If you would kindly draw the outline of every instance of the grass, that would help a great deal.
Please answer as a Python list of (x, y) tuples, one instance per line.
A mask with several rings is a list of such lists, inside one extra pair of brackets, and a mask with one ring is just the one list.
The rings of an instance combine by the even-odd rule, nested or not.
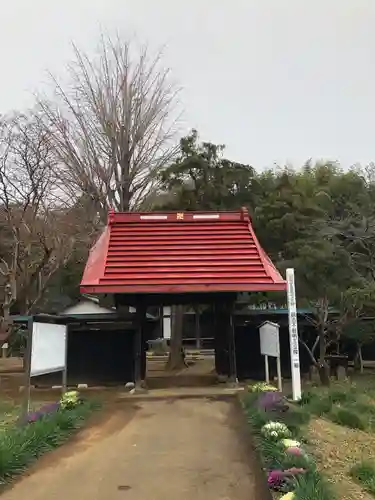
[(330, 479), (342, 500), (355, 500), (359, 498), (368, 498), (369, 494), (375, 495), (375, 377), (359, 376), (354, 383), (348, 382), (333, 382), (330, 388), (318, 387), (311, 387), (304, 392), (300, 405), (307, 411), (311, 412), (313, 418), (309, 427), (309, 435), (313, 442), (320, 465)]
[(352, 467), (350, 471), (351, 477), (361, 485), (364, 490), (370, 493), (375, 497), (375, 466), (373, 462), (366, 461), (362, 461)]
[(301, 407), (312, 414), (318, 417), (324, 417), (335, 423), (349, 428), (370, 431), (375, 431), (375, 406), (369, 397), (368, 392), (349, 384), (335, 384), (330, 388), (313, 388), (303, 393), (300, 403)]
[(303, 475), (298, 476), (296, 480), (295, 491), (295, 500), (334, 500), (335, 496), (333, 492), (331, 487), (323, 476), (315, 469)]
[(80, 428), (88, 417), (97, 406), (97, 405), (87, 401), (70, 410), (60, 410), (53, 414), (47, 415), (41, 419), (33, 423), (21, 426), (17, 425), (14, 421), (6, 425), (6, 432), (0, 432), (0, 484), (5, 484), (23, 471), (43, 454), (59, 446), (67, 440), (73, 432)]
[(19, 415), (20, 408), (11, 400), (4, 400), (0, 402), (0, 433), (5, 432), (8, 427), (16, 421)]

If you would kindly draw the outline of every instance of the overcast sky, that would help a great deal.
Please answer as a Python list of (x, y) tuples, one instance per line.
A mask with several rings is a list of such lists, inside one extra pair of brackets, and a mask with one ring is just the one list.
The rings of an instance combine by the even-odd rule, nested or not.
[(356, 162), (366, 163), (375, 159), (375, 0), (188, 0), (79, 0), (2, 0), (0, 7), (0, 114), (32, 103), (30, 94), (45, 81), (47, 69), (62, 73), (71, 53), (71, 40), (88, 51), (94, 50), (100, 29), (111, 32), (119, 31), (125, 38), (133, 36), (157, 49), (166, 43), (165, 63), (172, 68), (175, 77), (183, 89), (182, 98), (185, 110), (184, 123), (186, 128), (197, 128), (203, 139), (227, 144), (227, 157), (249, 163), (260, 169), (278, 163), (290, 162), (297, 166), (310, 157), (337, 159), (346, 167)]

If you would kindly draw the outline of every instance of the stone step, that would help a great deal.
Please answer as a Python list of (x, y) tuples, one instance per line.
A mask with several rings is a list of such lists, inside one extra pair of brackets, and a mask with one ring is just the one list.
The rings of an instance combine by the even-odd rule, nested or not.
[(218, 379), (216, 374), (198, 375), (169, 374), (168, 376), (158, 376), (148, 377), (146, 380), (147, 387), (151, 389), (157, 389), (177, 387), (204, 387), (218, 384)]

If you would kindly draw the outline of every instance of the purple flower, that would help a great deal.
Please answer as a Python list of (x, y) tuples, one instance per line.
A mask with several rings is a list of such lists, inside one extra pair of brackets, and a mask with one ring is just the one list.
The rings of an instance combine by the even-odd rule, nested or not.
[(292, 478), (299, 474), (302, 474), (306, 472), (306, 469), (293, 467), (286, 470), (269, 470), (267, 477), (268, 487), (278, 490), (282, 487)]
[(285, 477), (285, 473), (281, 470), (273, 470), (268, 472), (268, 476), (267, 481), (269, 486), (274, 488), (279, 487), (283, 484)]
[(32, 412), (27, 415), (26, 419), (26, 423), (32, 423), (37, 421), (41, 419), (47, 415), (54, 413), (59, 409), (60, 405), (59, 403), (50, 403), (45, 405), (44, 405), (37, 411)]
[(40, 408), (39, 412), (43, 414), (48, 414), (56, 412), (59, 408), (60, 407), (60, 403), (58, 402), (54, 402), (56, 403), (50, 403), (45, 405)]
[(258, 399), (256, 404), (259, 409), (267, 412), (272, 411), (279, 411), (283, 412), (288, 410), (288, 406), (286, 403), (282, 393), (273, 391), (261, 393)]

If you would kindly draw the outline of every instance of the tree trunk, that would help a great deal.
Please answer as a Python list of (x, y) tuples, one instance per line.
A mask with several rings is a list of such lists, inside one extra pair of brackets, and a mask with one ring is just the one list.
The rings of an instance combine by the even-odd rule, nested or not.
[(356, 355), (354, 361), (354, 369), (362, 374), (363, 374), (364, 370), (362, 354), (362, 346), (359, 342), (357, 345), (357, 350)]
[(197, 349), (201, 349), (201, 337), (200, 318), (200, 313), (199, 306), (198, 306), (194, 308), (195, 314), (195, 331), (196, 343), (196, 347)]
[(329, 386), (330, 384), (329, 367), (325, 359), (326, 353), (326, 343), (325, 332), (322, 326), (319, 333), (319, 365), (318, 369), (320, 378), (322, 385)]
[(185, 363), (183, 351), (182, 346), (184, 307), (182, 305), (172, 306), (172, 329), (170, 343), (170, 351), (168, 360), (166, 364), (166, 370), (172, 371), (181, 369), (185, 367)]

